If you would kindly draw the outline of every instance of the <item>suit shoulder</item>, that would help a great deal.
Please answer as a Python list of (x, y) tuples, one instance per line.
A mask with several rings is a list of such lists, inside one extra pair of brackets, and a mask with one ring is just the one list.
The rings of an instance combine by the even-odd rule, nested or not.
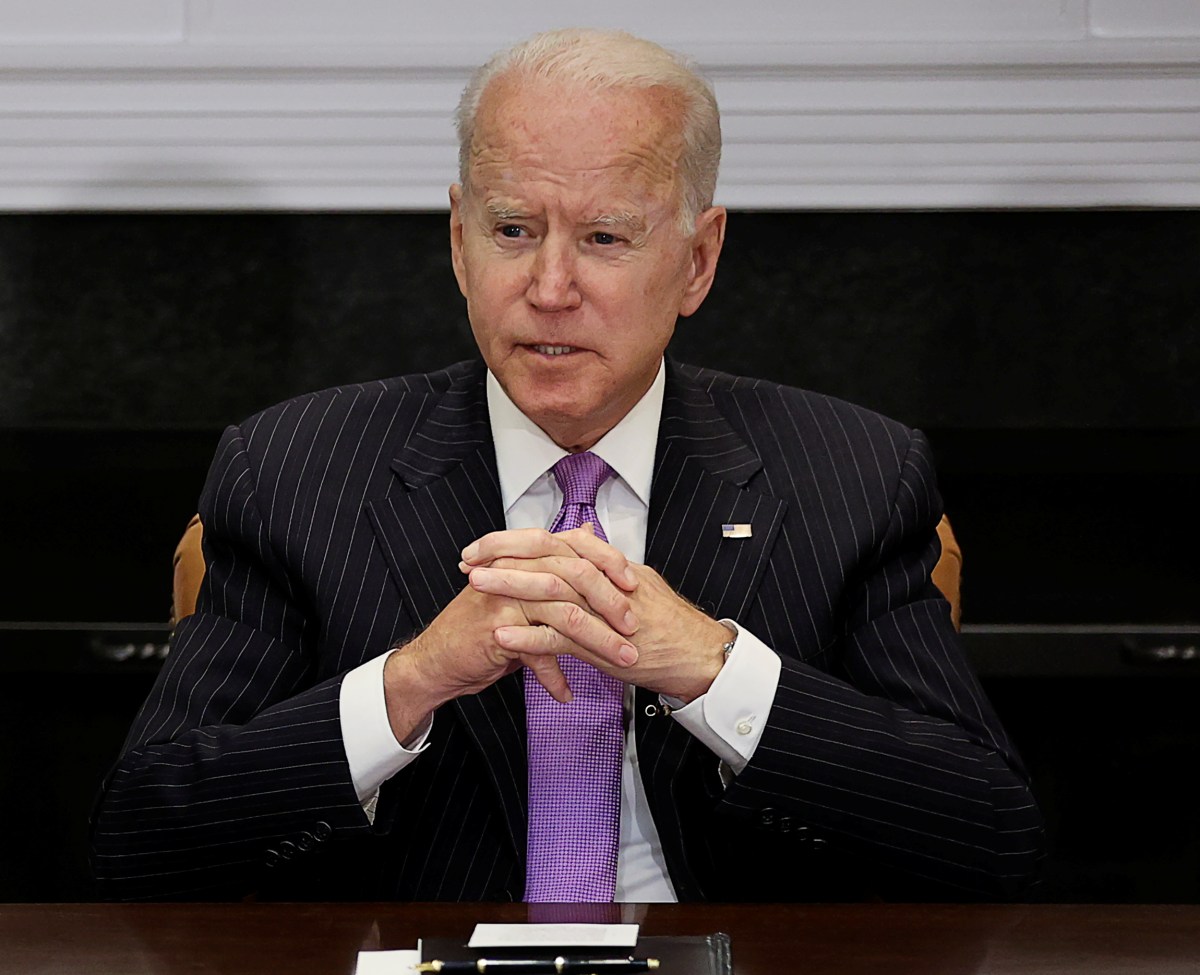
[(434, 372), (410, 374), (365, 382), (342, 385), (302, 394), (271, 406), (251, 416), (237, 425), (245, 438), (251, 442), (269, 430), (275, 437), (282, 431), (297, 434), (326, 425), (333, 419), (343, 422), (363, 423), (372, 415), (394, 415), (398, 412), (422, 412), (423, 405), (435, 402), (456, 383), (470, 376), (477, 363), (464, 361)]
[(805, 503), (824, 505), (835, 488), (838, 497), (866, 496), (876, 512), (888, 512), (902, 482), (922, 486), (918, 494), (929, 499), (929, 511), (941, 506), (934, 498), (936, 479), (932, 455), (922, 433), (878, 413), (838, 398), (778, 383), (690, 367), (677, 384), (682, 396), (691, 396), (710, 404), (760, 462), (762, 482), (777, 497), (799, 492)]
[(701, 367), (679, 365), (680, 371), (705, 392), (734, 425), (743, 428), (743, 433), (752, 433), (756, 426), (761, 431), (761, 424), (774, 424), (786, 419), (800, 432), (810, 429), (834, 429), (860, 432), (869, 439), (882, 438), (892, 441), (909, 441), (918, 435), (913, 429), (895, 420), (869, 409), (836, 397), (763, 379), (739, 376)]

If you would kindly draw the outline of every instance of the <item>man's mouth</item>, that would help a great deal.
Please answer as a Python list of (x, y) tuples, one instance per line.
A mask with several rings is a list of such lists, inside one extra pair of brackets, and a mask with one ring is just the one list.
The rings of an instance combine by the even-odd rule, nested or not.
[(531, 346), (536, 352), (544, 355), (555, 356), (563, 355), (579, 350), (575, 347), (564, 345), (555, 345), (535, 344)]

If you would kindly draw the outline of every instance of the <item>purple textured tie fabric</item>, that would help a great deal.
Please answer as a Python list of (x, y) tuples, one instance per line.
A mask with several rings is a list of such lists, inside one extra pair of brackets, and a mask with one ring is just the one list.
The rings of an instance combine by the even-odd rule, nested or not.
[[(527, 718), (529, 787), (528, 846), (525, 901), (530, 902), (611, 902), (614, 898), (618, 849), (623, 747), (623, 683), (568, 655), (558, 657), (575, 699), (569, 704), (559, 704), (527, 673), (524, 685)], [(587, 452), (566, 456), (551, 469), (564, 495), (563, 505), (550, 531), (560, 532), (591, 522), (598, 537), (606, 540), (595, 511), (596, 491), (615, 471), (597, 455)]]

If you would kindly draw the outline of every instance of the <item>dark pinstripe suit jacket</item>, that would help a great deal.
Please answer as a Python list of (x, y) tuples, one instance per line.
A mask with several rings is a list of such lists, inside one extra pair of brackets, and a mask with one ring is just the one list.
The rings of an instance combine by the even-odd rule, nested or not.
[[(479, 363), (462, 363), (441, 372), (325, 391), (283, 403), (225, 432), (201, 501), (209, 568), (197, 613), (179, 625), (169, 658), (107, 782), (93, 820), (93, 864), (105, 892), (118, 897), (211, 897), (250, 893), (291, 898), (518, 899), (522, 896), (526, 822), (525, 726), (519, 673), (439, 711), (428, 751), (384, 786), (374, 826), (368, 823), (354, 794), (340, 737), (338, 696), (343, 673), (425, 627), (462, 586), (457, 554), (468, 541), (504, 525)], [(673, 881), (682, 899), (833, 899), (873, 891), (943, 897), (956, 889), (1000, 896), (1029, 879), (1039, 853), (1040, 821), (1022, 766), (963, 659), (945, 604), (930, 583), (940, 508), (924, 438), (878, 415), (820, 395), (669, 363), (649, 516), (646, 560), (683, 594), (713, 615), (735, 618), (771, 645), (784, 661), (777, 699), (754, 759), (726, 790), (713, 755), (670, 718), (644, 714), (655, 698), (639, 689), (635, 714), (639, 765)], [(723, 522), (751, 522), (752, 538), (724, 539)]]

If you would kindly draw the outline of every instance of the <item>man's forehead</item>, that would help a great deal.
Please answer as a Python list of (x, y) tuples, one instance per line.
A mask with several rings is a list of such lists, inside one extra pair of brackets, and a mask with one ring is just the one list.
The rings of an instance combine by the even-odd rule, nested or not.
[(471, 167), (490, 169), (493, 176), (524, 177), (541, 172), (583, 180), (603, 178), (608, 173), (622, 179), (637, 178), (639, 173), (674, 169), (682, 143), (673, 136), (672, 128), (661, 120), (632, 113), (626, 117), (612, 116), (589, 125), (587, 121), (569, 117), (560, 119), (547, 114), (514, 120), (493, 116), (481, 120), (470, 147)]
[(552, 211), (578, 225), (595, 224), (641, 229), (656, 223), (679, 204), (680, 195), (681, 120), (672, 101), (657, 90), (628, 87), (590, 91), (540, 78), (518, 80), (509, 76), (491, 84), (482, 99), (471, 144), (466, 189), (494, 218), (533, 217)]
[(649, 158), (636, 152), (619, 151), (602, 160), (590, 155), (577, 166), (558, 153), (509, 153), (493, 147), (477, 156), (469, 169), (465, 191), (484, 212), (493, 218), (537, 217), (553, 211), (581, 224), (603, 224), (639, 227), (655, 221), (663, 209), (672, 209), (678, 201), (678, 174), (673, 161), (660, 156)]

